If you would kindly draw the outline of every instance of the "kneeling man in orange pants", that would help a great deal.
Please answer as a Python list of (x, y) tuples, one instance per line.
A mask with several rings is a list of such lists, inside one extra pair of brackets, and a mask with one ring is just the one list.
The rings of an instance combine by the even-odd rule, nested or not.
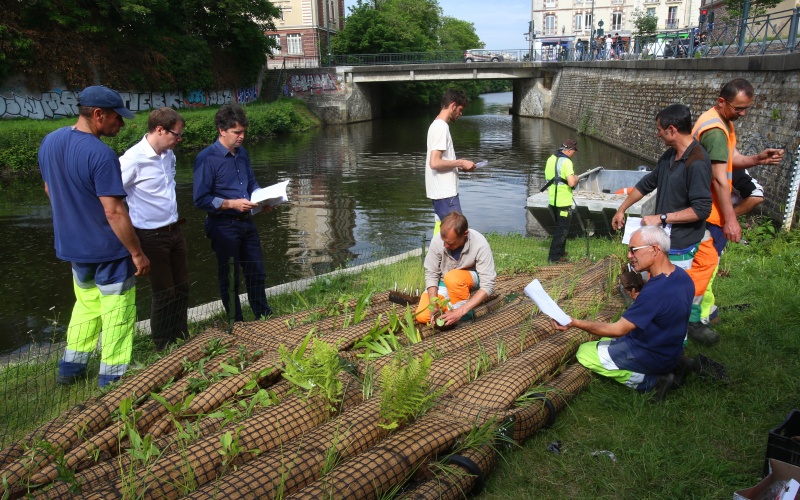
[[(433, 237), (424, 263), (426, 293), (422, 294), (416, 313), (416, 320), (421, 323), (431, 322), (431, 315), (435, 312), (440, 312), (446, 326), (452, 325), (464, 318), (470, 319), (474, 316), (473, 309), (487, 298), (493, 291), (496, 275), (492, 252), (486, 238), (477, 231), (469, 229), (467, 220), (461, 213), (451, 212), (442, 219), (440, 232)], [(442, 299), (448, 299), (449, 304), (442, 306)], [(470, 297), (472, 290), (476, 290)]]

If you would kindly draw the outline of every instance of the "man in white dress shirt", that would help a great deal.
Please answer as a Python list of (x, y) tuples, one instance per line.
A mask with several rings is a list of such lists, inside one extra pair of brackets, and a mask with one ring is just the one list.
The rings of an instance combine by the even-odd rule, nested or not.
[(131, 219), (144, 252), (150, 259), (152, 272), (148, 275), (152, 290), (150, 325), (152, 338), (158, 350), (162, 350), (175, 340), (184, 337), (187, 332), (187, 316), (189, 289), (187, 246), (180, 227), (186, 219), (179, 219), (175, 188), (176, 159), (172, 150), (182, 139), (185, 121), (173, 108), (164, 107), (151, 112), (148, 119), (148, 132), (141, 141), (126, 151), (120, 159), (122, 177)]

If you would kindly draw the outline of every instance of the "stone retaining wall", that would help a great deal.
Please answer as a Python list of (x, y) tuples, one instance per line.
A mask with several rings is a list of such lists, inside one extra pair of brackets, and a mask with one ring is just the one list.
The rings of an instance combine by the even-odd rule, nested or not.
[[(716, 61), (623, 61), (619, 64), (594, 64), (563, 66), (554, 79), (548, 117), (595, 138), (654, 162), (664, 150), (664, 145), (656, 136), (654, 117), (659, 110), (672, 103), (682, 103), (690, 107), (695, 118), (714, 104), (722, 85), (733, 78), (742, 77), (748, 79), (757, 90), (753, 108), (736, 122), (739, 150), (744, 154), (753, 154), (767, 147), (787, 147), (787, 154), (783, 163), (776, 167), (757, 167), (749, 170), (765, 188), (766, 198), (763, 209), (777, 220), (782, 220), (800, 138), (800, 53), (787, 56), (767, 56), (758, 58), (758, 64), (747, 64), (752, 58), (732, 58)], [(706, 68), (697, 67), (699, 62)]]

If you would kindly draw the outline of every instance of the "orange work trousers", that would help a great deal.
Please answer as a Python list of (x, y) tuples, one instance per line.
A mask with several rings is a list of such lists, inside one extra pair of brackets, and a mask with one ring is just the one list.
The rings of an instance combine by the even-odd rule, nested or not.
[[(449, 299), (448, 310), (458, 308), (469, 299), (471, 291), (476, 284), (471, 272), (467, 270), (456, 269), (450, 271), (444, 276), (443, 281), (439, 283), (439, 299)], [(431, 310), (429, 309), (430, 299), (426, 290), (420, 297), (420, 302), (415, 314), (416, 320), (420, 323), (426, 324), (430, 322)]]
[(713, 239), (709, 237), (705, 239), (701, 242), (695, 255), (691, 267), (687, 272), (691, 278), (695, 286), (695, 295), (693, 302), (690, 318), (690, 322), (699, 322), (701, 318), (701, 302), (709, 284), (719, 263), (719, 256), (715, 248)]

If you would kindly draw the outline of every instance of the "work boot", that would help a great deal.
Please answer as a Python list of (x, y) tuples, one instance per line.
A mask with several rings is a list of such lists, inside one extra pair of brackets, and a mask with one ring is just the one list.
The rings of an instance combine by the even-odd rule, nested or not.
[(667, 394), (672, 388), (674, 384), (675, 380), (675, 376), (671, 373), (670, 374), (662, 375), (658, 376), (656, 384), (653, 390), (653, 397), (651, 401), (654, 403), (660, 403), (666, 398)]
[(87, 375), (87, 365), (82, 363), (68, 362), (61, 360), (59, 362), (59, 370), (56, 379), (56, 383), (63, 385), (70, 385), (82, 379), (85, 379)]
[(714, 346), (719, 340), (719, 334), (710, 328), (705, 324), (701, 322), (689, 322), (688, 331), (688, 337), (704, 346)]

